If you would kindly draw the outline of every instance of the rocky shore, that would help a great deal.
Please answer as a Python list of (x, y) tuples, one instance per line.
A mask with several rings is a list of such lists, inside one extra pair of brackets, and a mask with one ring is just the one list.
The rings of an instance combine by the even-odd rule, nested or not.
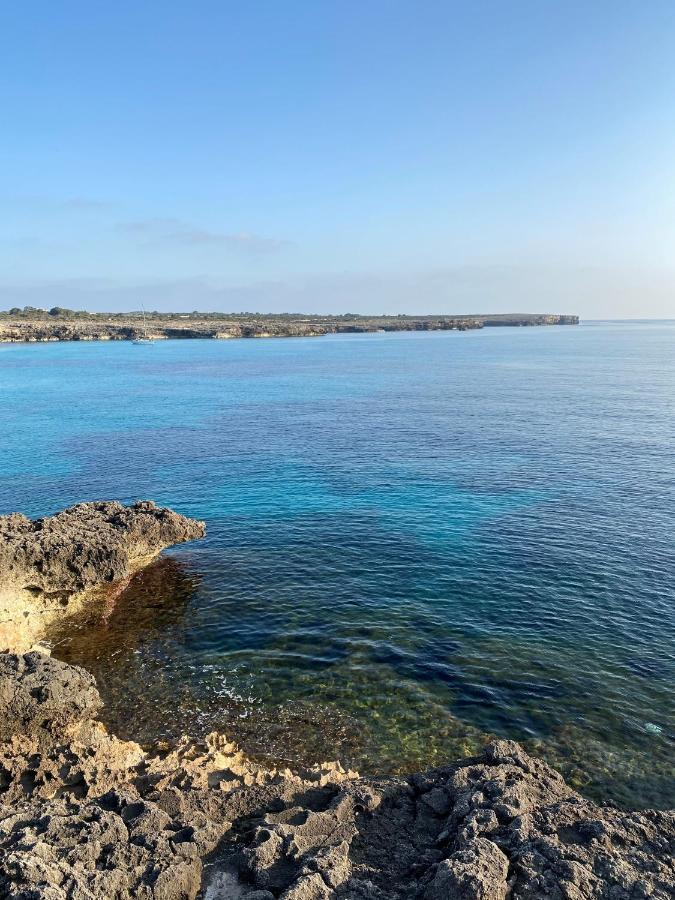
[(32, 521), (19, 513), (0, 517), (0, 650), (26, 650), (41, 638), (45, 628), (57, 617), (72, 611), (96, 591), (105, 590), (109, 601), (126, 586), (131, 575), (154, 558), (166, 547), (204, 536), (204, 523), (188, 519), (170, 510), (160, 508), (145, 500), (127, 508), (118, 502), (81, 503), (52, 516)]
[(216, 339), (320, 336), (331, 333), (357, 333), (383, 331), (454, 330), (462, 331), (482, 328), (486, 326), (530, 326), (578, 324), (578, 316), (542, 314), (467, 316), (423, 316), (419, 317), (397, 316), (370, 317), (362, 316), (238, 316), (187, 314), (182, 315), (154, 314), (143, 320), (142, 316), (77, 313), (50, 315), (46, 310), (32, 313), (0, 313), (0, 342), (32, 342), (134, 340), (148, 336), (154, 339)]
[[(4, 900), (231, 900), (322, 900), (326, 898), (452, 900), (529, 900), (536, 898), (629, 900), (671, 898), (675, 889), (675, 815), (671, 812), (628, 812), (586, 800), (568, 787), (560, 775), (510, 741), (494, 741), (480, 755), (407, 777), (362, 778), (332, 762), (297, 771), (272, 769), (248, 759), (223, 736), (215, 733), (198, 743), (185, 737), (174, 746), (142, 747), (109, 734), (97, 718), (103, 705), (91, 674), (39, 652), (19, 652), (11, 645), (0, 657), (0, 897)], [(11, 577), (14, 590), (26, 590), (28, 577), (44, 595), (60, 590), (86, 596), (97, 580), (117, 588), (131, 568), (172, 540), (186, 540), (203, 535), (203, 525), (147, 503), (125, 508), (119, 504), (82, 504), (39, 524), (14, 515), (5, 519), (0, 537), (0, 578)]]

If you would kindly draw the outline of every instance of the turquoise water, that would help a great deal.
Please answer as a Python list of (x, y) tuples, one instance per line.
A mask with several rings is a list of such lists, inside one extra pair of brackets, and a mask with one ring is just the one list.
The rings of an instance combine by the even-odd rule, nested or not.
[(151, 499), (207, 521), (207, 539), (175, 550), (136, 578), (110, 617), (93, 608), (74, 628), (52, 634), (56, 655), (89, 667), (99, 679), (109, 725), (138, 740), (222, 728), (260, 758), (300, 762), (336, 757), (365, 771), (398, 771), (440, 762), (479, 747), (488, 734), (517, 738), (545, 755), (588, 793), (632, 805), (674, 804), (675, 595), (675, 323), (596, 323), (573, 327), (494, 329), (464, 333), (403, 333), (257, 341), (0, 345), (2, 440), (0, 447), (0, 511), (44, 515), (86, 498)]

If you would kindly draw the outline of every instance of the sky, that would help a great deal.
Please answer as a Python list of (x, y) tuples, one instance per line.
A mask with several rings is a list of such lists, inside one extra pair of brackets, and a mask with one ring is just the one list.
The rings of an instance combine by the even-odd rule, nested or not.
[(444, 0), (210, 0), (95, 3), (72, 0), (21, 0), (0, 9), (0, 308), (28, 305), (99, 310), (127, 309), (397, 313), (562, 312), (589, 318), (675, 317), (675, 4), (670, 0), (563, 0)]

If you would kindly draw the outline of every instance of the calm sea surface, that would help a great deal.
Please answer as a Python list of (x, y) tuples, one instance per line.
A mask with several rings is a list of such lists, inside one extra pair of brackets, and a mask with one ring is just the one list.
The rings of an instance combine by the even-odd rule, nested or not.
[(56, 655), (91, 669), (107, 702), (106, 721), (125, 736), (142, 740), (221, 728), (259, 757), (295, 763), (338, 757), (365, 772), (407, 770), (472, 752), (490, 735), (516, 738), (542, 753), (587, 793), (632, 805), (675, 804), (675, 323), (596, 323), (577, 327), (493, 328), (467, 333), (411, 333), (258, 341), (0, 345), (0, 513), (49, 514), (80, 500), (150, 498), (207, 521), (207, 539), (174, 550), (136, 578), (110, 617), (93, 608), (75, 627), (52, 634)]

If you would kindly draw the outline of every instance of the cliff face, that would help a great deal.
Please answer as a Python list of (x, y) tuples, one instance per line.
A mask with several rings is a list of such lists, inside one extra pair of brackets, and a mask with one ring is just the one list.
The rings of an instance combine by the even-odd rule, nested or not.
[(298, 900), (418, 898), (422, 900), (571, 900), (670, 899), (675, 889), (675, 815), (662, 812), (629, 813), (589, 802), (567, 787), (558, 774), (511, 742), (495, 741), (481, 755), (406, 778), (361, 778), (333, 763), (298, 772), (269, 770), (246, 759), (233, 744), (215, 733), (198, 745), (184, 739), (174, 750), (150, 753), (107, 734), (95, 719), (101, 703), (92, 677), (85, 672), (37, 653), (0, 655), (0, 875), (0, 897), (9, 900), (131, 900), (233, 900)]
[(495, 314), (480, 318), (485, 326), (513, 326), (517, 327), (528, 326), (567, 325), (579, 325), (579, 316), (573, 315), (531, 314)]
[(168, 546), (204, 536), (204, 524), (184, 517), (147, 501), (126, 507), (117, 502), (82, 503), (50, 517), (32, 521), (20, 514), (0, 517), (0, 649), (27, 649), (39, 638), (44, 627), (58, 615), (62, 615), (86, 597), (89, 592), (101, 588), (121, 589), (131, 574)]
[(329, 333), (356, 333), (381, 331), (452, 330), (464, 331), (494, 325), (513, 326), (567, 324), (578, 324), (578, 316), (517, 314), (469, 316), (423, 316), (419, 317), (397, 316), (368, 317), (312, 316), (213, 316), (201, 318), (197, 315), (185, 316), (159, 315), (148, 317), (146, 327), (138, 316), (107, 318), (105, 314), (69, 319), (51, 318), (47, 315), (36, 319), (0, 315), (0, 342), (100, 341), (105, 340), (133, 340), (148, 335), (156, 339), (210, 339), (320, 336)]
[(280, 337), (321, 335), (326, 333), (326, 329), (319, 326), (302, 325), (286, 326), (281, 324), (265, 326), (253, 323), (248, 325), (226, 324), (217, 325), (197, 322), (189, 324), (169, 319), (161, 322), (150, 321), (146, 330), (138, 320), (124, 323), (88, 322), (53, 323), (48, 321), (25, 322), (21, 321), (0, 322), (0, 342), (31, 342), (134, 340), (148, 336), (154, 339), (219, 339), (245, 337), (263, 337), (276, 336)]

